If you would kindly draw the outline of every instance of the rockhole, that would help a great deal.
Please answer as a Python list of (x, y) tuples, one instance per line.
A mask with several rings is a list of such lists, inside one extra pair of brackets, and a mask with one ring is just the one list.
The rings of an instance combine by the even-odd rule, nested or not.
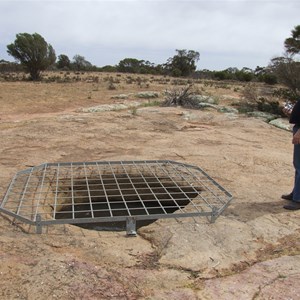
[[(57, 195), (56, 204), (52, 209), (54, 210), (55, 219), (105, 218), (105, 221), (91, 223), (89, 222), (76, 225), (87, 229), (117, 231), (125, 230), (126, 222), (117, 220), (119, 216), (137, 216), (136, 228), (148, 225), (157, 220), (156, 215), (159, 216), (173, 213), (177, 210), (185, 208), (201, 191), (178, 180), (176, 181), (167, 176), (153, 176), (153, 174), (114, 174), (103, 174), (100, 178), (97, 176), (70, 178), (59, 181), (59, 184), (52, 187)], [(139, 220), (138, 216), (147, 216), (147, 220)]]

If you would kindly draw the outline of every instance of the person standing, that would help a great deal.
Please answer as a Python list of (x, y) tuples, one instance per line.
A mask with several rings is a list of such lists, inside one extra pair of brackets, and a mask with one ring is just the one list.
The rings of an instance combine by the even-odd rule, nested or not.
[(293, 135), (292, 142), (294, 146), (293, 155), (293, 165), (295, 170), (294, 185), (292, 192), (289, 194), (282, 195), (281, 198), (289, 201), (290, 202), (282, 207), (288, 210), (300, 210), (300, 98), (293, 107), (288, 106), (288, 105), (283, 108), (283, 112), (289, 117), (289, 123), (294, 124), (293, 129)]

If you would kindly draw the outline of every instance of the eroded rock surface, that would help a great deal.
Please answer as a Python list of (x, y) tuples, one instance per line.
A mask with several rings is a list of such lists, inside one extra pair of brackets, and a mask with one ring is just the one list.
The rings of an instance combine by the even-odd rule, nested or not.
[(237, 115), (233, 116), (213, 110), (207, 111), (188, 110), (180, 108), (145, 107), (133, 114), (128, 110), (85, 113), (76, 111), (15, 120), (1, 120), (1, 158), (0, 192), (3, 196), (13, 175), (27, 166), (50, 162), (110, 160), (167, 159), (180, 161), (199, 166), (234, 195), (234, 201), (212, 225), (205, 218), (173, 219), (160, 220), (140, 230), (137, 238), (127, 238), (124, 232), (99, 232), (82, 229), (72, 225), (51, 226), (41, 235), (33, 234), (31, 229), (18, 222), (14, 224), (4, 216), (0, 218), (1, 299), (218, 299), (299, 299), (299, 283), (300, 251), (299, 238), (300, 212), (288, 212), (283, 209), (284, 201), (279, 198), (281, 194), (290, 190), (293, 180), (291, 133), (268, 124), (261, 120)]

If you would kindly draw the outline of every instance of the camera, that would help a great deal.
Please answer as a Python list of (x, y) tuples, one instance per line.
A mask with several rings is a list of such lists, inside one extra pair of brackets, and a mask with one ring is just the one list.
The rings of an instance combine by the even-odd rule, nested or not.
[(292, 110), (294, 105), (292, 103), (288, 102), (287, 101), (284, 105), (284, 108), (287, 110), (291, 111)]

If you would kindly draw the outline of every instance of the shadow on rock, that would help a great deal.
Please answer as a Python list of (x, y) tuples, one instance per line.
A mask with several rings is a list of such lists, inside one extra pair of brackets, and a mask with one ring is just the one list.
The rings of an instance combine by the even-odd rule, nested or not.
[(272, 214), (279, 214), (287, 211), (282, 207), (286, 204), (286, 201), (278, 201), (276, 202), (271, 202), (257, 203), (259, 202), (248, 203), (232, 204), (224, 211), (223, 215), (227, 217), (233, 217), (240, 221), (245, 222), (252, 220), (265, 215)]

